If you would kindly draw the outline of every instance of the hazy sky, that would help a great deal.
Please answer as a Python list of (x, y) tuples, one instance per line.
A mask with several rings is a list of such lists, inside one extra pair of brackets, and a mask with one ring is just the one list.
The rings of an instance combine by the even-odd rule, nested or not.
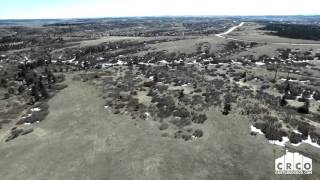
[(88, 17), (97, 17), (142, 16), (180, 15), (320, 15), (320, 0), (0, 0), (0, 19), (30, 19), (35, 18), (39, 19), (44, 18), (65, 18)]

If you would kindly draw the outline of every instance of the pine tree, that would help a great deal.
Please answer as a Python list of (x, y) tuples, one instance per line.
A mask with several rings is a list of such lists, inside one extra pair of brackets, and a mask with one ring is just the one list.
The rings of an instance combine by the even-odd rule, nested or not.
[(287, 102), (285, 98), (285, 94), (281, 99), (280, 104), (280, 106), (284, 106), (287, 105)]
[(6, 88), (7, 86), (8, 81), (6, 79), (2, 78), (1, 78), (0, 82), (0, 86)]
[(35, 99), (37, 102), (40, 98), (38, 88), (34, 85), (33, 85), (31, 89), (31, 94)]
[(49, 93), (48, 93), (46, 88), (41, 81), (39, 84), (39, 86), (42, 97), (47, 98), (49, 97)]

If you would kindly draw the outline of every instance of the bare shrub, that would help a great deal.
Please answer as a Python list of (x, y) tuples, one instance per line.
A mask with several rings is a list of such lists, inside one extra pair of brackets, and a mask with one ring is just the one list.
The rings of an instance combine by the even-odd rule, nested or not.
[(189, 112), (186, 108), (182, 107), (184, 108), (179, 108), (173, 111), (173, 116), (177, 117), (186, 118), (190, 116), (190, 113)]
[(310, 133), (313, 129), (313, 127), (307, 123), (303, 122), (300, 122), (298, 126), (298, 131), (301, 132), (303, 136), (302, 135), (303, 139), (307, 139), (307, 138), (309, 134), (309, 131)]
[(292, 132), (289, 137), (290, 142), (294, 144), (298, 144), (298, 143), (302, 142), (302, 138), (303, 140), (302, 135)]
[(206, 114), (201, 114), (199, 115), (195, 114), (194, 116), (193, 114), (192, 121), (193, 122), (199, 124), (203, 124), (207, 119), (207, 118)]
[(309, 108), (310, 104), (307, 100), (307, 102), (305, 102), (305, 104), (297, 109), (298, 113), (305, 114), (309, 114)]
[(18, 137), (23, 131), (22, 129), (14, 128), (13, 128), (10, 133), (10, 135), (5, 141), (7, 142), (12, 140)]
[(169, 125), (166, 123), (162, 123), (159, 127), (159, 128), (161, 131), (164, 130), (168, 129)]
[(198, 129), (194, 131), (193, 136), (197, 137), (198, 138), (202, 137), (203, 135), (203, 131), (199, 129)]
[(31, 129), (22, 130), (24, 131), (20, 134), (22, 135), (26, 135), (32, 132), (33, 132), (33, 128), (29, 128)]
[(187, 118), (173, 118), (170, 122), (176, 126), (180, 128), (182, 128), (191, 124), (191, 120)]
[(181, 130), (180, 130), (176, 132), (175, 131), (174, 138), (179, 139), (184, 139), (186, 141), (190, 140), (192, 137), (190, 134)]

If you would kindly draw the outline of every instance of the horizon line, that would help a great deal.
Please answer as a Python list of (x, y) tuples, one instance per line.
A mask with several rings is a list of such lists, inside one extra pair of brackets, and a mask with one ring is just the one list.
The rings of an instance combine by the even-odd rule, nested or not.
[(282, 15), (274, 15), (270, 14), (268, 15), (155, 15), (135, 16), (113, 16), (93, 17), (82, 17), (56, 18), (24, 18), (26, 19), (20, 18), (15, 18), (9, 19), (11, 18), (6, 18), (4, 19), (0, 18), (0, 21), (13, 20), (62, 20), (81, 19), (101, 19), (108, 18), (112, 19), (123, 18), (141, 18), (160, 17), (283, 17), (306, 16), (320, 16), (320, 14), (302, 14)]

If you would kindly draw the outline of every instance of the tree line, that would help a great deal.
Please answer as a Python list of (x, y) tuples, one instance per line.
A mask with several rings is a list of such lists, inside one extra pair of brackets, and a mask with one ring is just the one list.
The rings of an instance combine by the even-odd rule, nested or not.
[(320, 40), (320, 27), (315, 25), (310, 25), (292, 24), (268, 24), (264, 27), (259, 29), (264, 30), (271, 31), (269, 34), (278, 36), (283, 37), (298, 39), (315, 40)]

